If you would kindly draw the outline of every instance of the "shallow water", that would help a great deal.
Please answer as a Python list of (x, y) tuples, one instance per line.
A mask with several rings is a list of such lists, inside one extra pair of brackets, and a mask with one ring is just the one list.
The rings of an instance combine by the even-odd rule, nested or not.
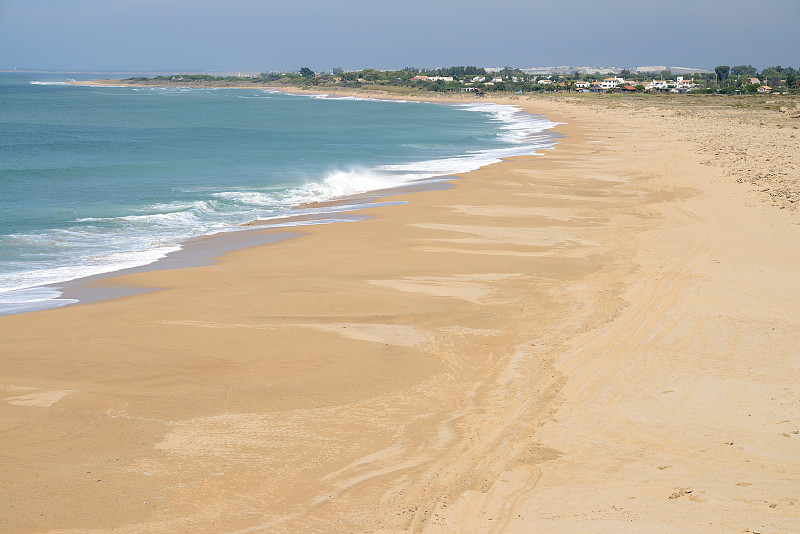
[(292, 95), (257, 89), (206, 89), (68, 86), (71, 75), (0, 74), (0, 314), (35, 308), (58, 294), (41, 286), (150, 263), (181, 247), (179, 243), (198, 236), (239, 230), (242, 223), (300, 213), (330, 212), (326, 220), (334, 220), (343, 207), (313, 207), (313, 202), (471, 170), (508, 156), (528, 154), (552, 144), (549, 120), (520, 113), (516, 108), (483, 103), (452, 105)]

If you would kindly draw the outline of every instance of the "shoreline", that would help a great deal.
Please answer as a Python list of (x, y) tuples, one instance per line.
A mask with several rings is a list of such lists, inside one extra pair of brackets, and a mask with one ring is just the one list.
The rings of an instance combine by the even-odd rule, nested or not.
[[(367, 220), (367, 216), (359, 215), (359, 211), (404, 203), (396, 200), (384, 200), (412, 193), (441, 190), (453, 187), (453, 182), (458, 180), (458, 176), (443, 176), (417, 180), (413, 182), (387, 189), (373, 190), (306, 205), (298, 205), (294, 209), (337, 205), (346, 206), (364, 204), (363, 208), (303, 215), (290, 215), (264, 220), (255, 220), (241, 224), (241, 230), (204, 235), (178, 244), (181, 248), (152, 263), (74, 279), (59, 283), (36, 287), (56, 289), (63, 292), (59, 299), (78, 301), (67, 305), (90, 304), (133, 295), (149, 291), (156, 291), (160, 288), (136, 287), (116, 284), (115, 279), (131, 274), (147, 272), (209, 266), (226, 254), (250, 248), (267, 246), (282, 240), (304, 237), (303, 229), (309, 226), (346, 223)], [(44, 310), (31, 310), (0, 315), (14, 315)], [(300, 221), (310, 223), (295, 225), (291, 224)], [(46, 309), (56, 309), (64, 306), (54, 306)]]
[[(205, 247), (201, 243), (208, 239), (219, 241), (228, 239), (232, 243), (239, 243), (238, 247), (224, 246), (216, 247), (221, 251), (229, 251), (240, 248), (258, 245), (259, 239), (246, 240), (235, 236), (245, 231), (252, 232), (256, 226), (269, 226), (272, 222), (255, 220), (242, 224), (240, 230), (231, 232), (218, 232), (175, 243), (180, 248), (148, 264), (122, 268), (97, 274), (82, 276), (68, 280), (15, 290), (20, 293), (59, 292), (60, 296), (35, 302), (31, 305), (9, 305), (9, 309), (0, 311), (0, 316), (20, 314), (96, 302), (106, 299), (131, 295), (143, 290), (113, 285), (113, 278), (139, 272), (175, 268), (169, 265), (200, 266), (213, 259), (202, 251)], [(441, 187), (439, 183), (449, 182), (457, 178), (457, 174), (452, 176), (444, 175), (420, 179), (386, 189), (369, 190), (306, 205), (294, 206), (291, 211), (324, 206), (356, 204), (358, 199), (364, 199), (365, 206), (378, 202), (382, 198), (414, 191), (431, 190)], [(129, 87), (137, 85), (123, 84), (117, 80), (91, 80), (87, 81), (72, 81), (70, 85)], [(319, 214), (299, 218), (308, 220), (319, 219), (326, 224), (330, 216)], [(312, 91), (283, 92), (287, 94), (308, 96), (324, 94)], [(557, 139), (557, 135), (550, 129), (541, 131), (543, 135)], [(298, 218), (287, 215), (280, 220), (287, 223)], [(208, 88), (201, 84), (194, 84), (193, 89)], [(333, 212), (341, 215), (351, 209)], [(343, 221), (349, 220), (351, 216), (342, 216)], [(170, 87), (175, 85), (164, 84), (157, 87)], [(253, 88), (236, 86), (231, 89)], [(349, 93), (340, 96), (358, 96)], [(188, 246), (189, 252), (183, 249)]]
[[(55, 529), (95, 532), (156, 530), (416, 532), (650, 532), (791, 531), (798, 520), (800, 402), (794, 385), (798, 382), (800, 227), (789, 195), (785, 201), (754, 187), (784, 187), (771, 170), (778, 161), (792, 177), (797, 138), (776, 109), (757, 112), (611, 101), (602, 104), (536, 99), (520, 103), (560, 122), (565, 136), (545, 155), (516, 157), (463, 175), (452, 189), (409, 194), (405, 205), (363, 210), (371, 218), (349, 224), (310, 227), (304, 238), (226, 253), (212, 266), (129, 275), (122, 282), (167, 289), (110, 301), (0, 319), (10, 351), (3, 360), (0, 410), (8, 465), (0, 508), (12, 532)], [(740, 167), (765, 175), (752, 188), (737, 182)], [(734, 159), (742, 144), (757, 150)]]
[[(536, 109), (554, 109), (558, 113), (570, 114), (572, 109), (596, 110), (624, 108), (634, 113), (641, 112), (660, 114), (660, 118), (696, 120), (713, 113), (721, 113), (732, 128), (743, 127), (756, 135), (757, 147), (761, 153), (776, 145), (767, 143), (761, 134), (775, 126), (787, 131), (800, 129), (800, 117), (796, 116), (800, 108), (800, 95), (621, 95), (568, 94), (540, 95), (492, 94), (480, 99), (466, 94), (415, 92), (399, 94), (372, 88), (346, 89), (337, 87), (311, 90), (293, 87), (289, 91), (285, 85), (260, 84), (247, 86), (182, 82), (184, 83), (123, 84), (119, 87), (164, 87), (252, 89), (275, 90), (289, 94), (350, 96), (391, 100), (407, 100), (436, 103), (489, 102), (522, 107), (529, 106), (533, 115), (542, 114)], [(798, 148), (798, 135), (783, 136), (780, 140), (787, 148), (787, 154), (777, 153), (778, 162), (772, 165), (764, 165), (771, 160), (762, 155), (752, 153), (742, 135), (734, 135), (729, 139), (723, 133), (712, 140), (705, 138), (701, 132), (670, 120), (661, 122), (668, 127), (683, 126), (684, 138), (711, 158), (705, 163), (732, 167), (725, 172), (737, 176), (737, 182), (748, 184), (767, 195), (761, 198), (780, 208), (795, 211), (800, 207), (800, 183), (786, 169), (795, 166), (787, 155)], [(72, 85), (115, 85), (124, 80), (71, 81)], [(752, 158), (763, 170), (757, 171), (747, 166)], [(728, 145), (729, 140), (739, 142)]]
[(115, 283), (116, 278), (143, 272), (189, 268), (213, 265), (220, 256), (235, 251), (253, 247), (263, 246), (285, 239), (302, 237), (304, 228), (309, 226), (352, 222), (368, 219), (358, 213), (366, 209), (400, 204), (404, 201), (387, 199), (415, 192), (442, 190), (451, 187), (457, 176), (442, 176), (422, 179), (392, 188), (373, 190), (335, 198), (327, 201), (299, 205), (292, 208), (297, 210), (327, 206), (342, 206), (342, 211), (283, 216), (267, 219), (258, 219), (241, 224), (238, 230), (204, 235), (175, 244), (181, 247), (150, 263), (23, 289), (14, 291), (58, 291), (58, 296), (42, 301), (40, 306), (0, 311), (0, 317), (30, 313), (121, 298), (149, 291), (155, 291), (160, 288), (136, 287)]

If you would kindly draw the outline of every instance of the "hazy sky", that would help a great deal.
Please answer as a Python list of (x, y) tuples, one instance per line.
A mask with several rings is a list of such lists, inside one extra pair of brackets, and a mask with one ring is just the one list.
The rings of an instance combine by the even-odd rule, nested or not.
[(499, 0), (219, 0), (0, 0), (0, 68), (25, 68), (95, 70), (239, 70), (254, 71), (311, 69), (432, 67), (460, 65), (525, 67), (559, 65), (631, 66), (656, 65), (712, 68), (716, 65), (800, 66), (800, 0)]

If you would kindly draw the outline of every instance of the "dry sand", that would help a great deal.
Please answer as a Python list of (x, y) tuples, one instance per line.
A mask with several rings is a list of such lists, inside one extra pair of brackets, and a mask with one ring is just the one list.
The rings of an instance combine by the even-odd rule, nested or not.
[(370, 220), (307, 228), (301, 237), (226, 254), (213, 266), (132, 274), (117, 282), (163, 289), (122, 299), (0, 318), (4, 348), (0, 368), (0, 532), (800, 532), (800, 219), (796, 210), (800, 124), (774, 102), (722, 100), (518, 98), (510, 101), (562, 122), (563, 141), (543, 155), (516, 158), (460, 177), (453, 189), (402, 195), (409, 204), (365, 210)]

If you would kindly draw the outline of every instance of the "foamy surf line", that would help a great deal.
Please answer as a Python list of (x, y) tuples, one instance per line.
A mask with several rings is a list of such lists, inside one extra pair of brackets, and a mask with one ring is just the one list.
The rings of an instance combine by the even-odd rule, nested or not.
[(71, 79), (67, 81), (30, 81), (29, 84), (31, 85), (54, 86), (65, 86), (73, 84), (77, 80)]
[(148, 271), (201, 266), (213, 263), (213, 258), (230, 251), (271, 243), (297, 234), (285, 232), (265, 235), (266, 230), (289, 230), (293, 228), (365, 220), (366, 216), (347, 213), (357, 210), (402, 204), (403, 202), (354, 202), (344, 205), (300, 209), (269, 215), (262, 219), (224, 228), (217, 232), (193, 236), (174, 244), (141, 250), (108, 254), (89, 259), (80, 265), (36, 270), (24, 273), (22, 280), (9, 280), (17, 285), (0, 291), (0, 316), (50, 309), (72, 304), (92, 302), (129, 294), (129, 290), (120, 287), (94, 290), (89, 287), (92, 283), (124, 274)]
[[(365, 203), (356, 201), (332, 206), (324, 203), (367, 193), (392, 189), (427, 180), (432, 183), (443, 177), (466, 173), (513, 156), (534, 155), (538, 149), (552, 148), (557, 136), (548, 131), (557, 124), (543, 117), (528, 115), (515, 106), (487, 103), (445, 104), (469, 112), (489, 113), (494, 121), (499, 123), (498, 134), (509, 146), (467, 152), (457, 156), (399, 164), (389, 164), (368, 168), (330, 171), (322, 180), (281, 191), (222, 191), (212, 193), (203, 201), (154, 205), (151, 213), (100, 219), (80, 219), (75, 221), (84, 224), (100, 223), (116, 225), (125, 243), (113, 250), (79, 259), (61, 267), (27, 271), (0, 281), (0, 316), (62, 306), (86, 299), (64, 298), (59, 288), (65, 284), (98, 276), (109, 277), (129, 270), (151, 265), (157, 270), (165, 258), (182, 250), (185, 242), (206, 236), (242, 232), (246, 223), (257, 220), (262, 229), (342, 222), (353, 219), (333, 215), (378, 206), (375, 196)], [(69, 239), (91, 242), (99, 237), (88, 227), (72, 232)], [(379, 100), (372, 98), (350, 97), (330, 97), (326, 95), (293, 95), (324, 99)], [(297, 220), (271, 225), (269, 220), (311, 215), (309, 220)], [(70, 230), (58, 229), (62, 234)]]

